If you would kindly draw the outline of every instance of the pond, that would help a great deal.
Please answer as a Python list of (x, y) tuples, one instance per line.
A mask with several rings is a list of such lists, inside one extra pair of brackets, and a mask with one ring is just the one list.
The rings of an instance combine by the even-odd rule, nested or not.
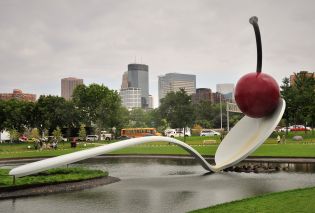
[(269, 173), (246, 173), (226, 172), (209, 174), (198, 164), (194, 160), (188, 159), (158, 159), (110, 158), (97, 158), (81, 162), (72, 166), (82, 166), (100, 169), (109, 171), (110, 175), (120, 178), (122, 181), (111, 184), (86, 190), (42, 196), (23, 198), (4, 200), (0, 201), (0, 210), (7, 213), (14, 212), (38, 212), (49, 213), (54, 212), (58, 213), (65, 212), (85, 213), (100, 212), (184, 212), (226, 202), (267, 193), (311, 186), (315, 186), (315, 168), (314, 164), (282, 164), (277, 166), (287, 169), (284, 171)]

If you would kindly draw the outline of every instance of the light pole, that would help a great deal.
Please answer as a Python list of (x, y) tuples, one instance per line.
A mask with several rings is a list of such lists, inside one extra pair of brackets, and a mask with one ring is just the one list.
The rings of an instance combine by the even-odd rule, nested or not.
[(112, 127), (112, 130), (114, 137), (115, 140), (116, 132), (116, 127), (114, 127), (116, 126)]
[(221, 97), (222, 95), (220, 91), (219, 95), (220, 93), (220, 111), (221, 125), (221, 131), (223, 126), (222, 123), (222, 106)]

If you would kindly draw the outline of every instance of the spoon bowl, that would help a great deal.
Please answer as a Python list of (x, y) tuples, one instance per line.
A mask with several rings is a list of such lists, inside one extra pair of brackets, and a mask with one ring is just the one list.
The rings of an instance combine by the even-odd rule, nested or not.
[(253, 118), (245, 116), (237, 123), (225, 137), (219, 146), (217, 150), (215, 155), (215, 159), (216, 165), (211, 169), (218, 171), (229, 167), (236, 164), (244, 159), (256, 150), (270, 135), (274, 130), (280, 121), (285, 110), (285, 101), (281, 98), (277, 107), (275, 111), (270, 115), (265, 117), (259, 118)]

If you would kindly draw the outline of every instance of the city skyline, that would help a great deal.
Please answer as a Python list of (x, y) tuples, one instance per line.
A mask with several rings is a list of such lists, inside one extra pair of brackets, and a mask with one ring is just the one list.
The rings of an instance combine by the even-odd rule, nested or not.
[(91, 1), (87, 6), (85, 1), (43, 2), (31, 1), (23, 2), (1, 1), (0, 6), (0, 57), (1, 65), (0, 92), (7, 93), (16, 88), (38, 95), (60, 95), (60, 79), (70, 76), (84, 79), (86, 84), (101, 83), (112, 89), (119, 91), (121, 84), (121, 77), (128, 63), (142, 63), (150, 65), (150, 93), (155, 99), (155, 107), (158, 101), (158, 76), (173, 72), (197, 75), (197, 87), (214, 89), (216, 84), (227, 83), (236, 84), (239, 78), (246, 73), (255, 71), (256, 63), (256, 52), (254, 32), (247, 20), (253, 15), (258, 16), (262, 34), (263, 56), (262, 71), (275, 77), (279, 85), (284, 77), (289, 77), (292, 73), (306, 70), (313, 72), (315, 64), (314, 58), (315, 42), (313, 38), (315, 34), (315, 2), (306, 0), (298, 1), (248, 1), (243, 0), (235, 2), (207, 1), (198, 0), (191, 2), (174, 1), (170, 2), (141, 1), (141, 0), (119, 2), (109, 1)]

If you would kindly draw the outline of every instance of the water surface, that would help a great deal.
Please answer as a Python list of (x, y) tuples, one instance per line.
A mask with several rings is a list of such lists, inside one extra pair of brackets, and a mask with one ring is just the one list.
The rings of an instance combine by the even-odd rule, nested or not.
[(225, 172), (208, 174), (200, 165), (189, 159), (179, 160), (153, 159), (129, 159), (94, 159), (85, 161), (74, 166), (83, 166), (105, 170), (109, 171), (111, 176), (119, 177), (122, 181), (112, 184), (81, 191), (62, 193), (44, 196), (13, 199), (0, 201), (0, 206), (1, 212), (39, 212), (48, 213), (75, 212), (77, 213), (108, 212), (185, 212), (221, 203), (267, 193), (311, 186), (315, 186), (315, 180), (314, 165), (305, 164), (282, 164), (281, 167), (286, 167), (289, 172), (280, 171), (276, 173), (264, 174)]

